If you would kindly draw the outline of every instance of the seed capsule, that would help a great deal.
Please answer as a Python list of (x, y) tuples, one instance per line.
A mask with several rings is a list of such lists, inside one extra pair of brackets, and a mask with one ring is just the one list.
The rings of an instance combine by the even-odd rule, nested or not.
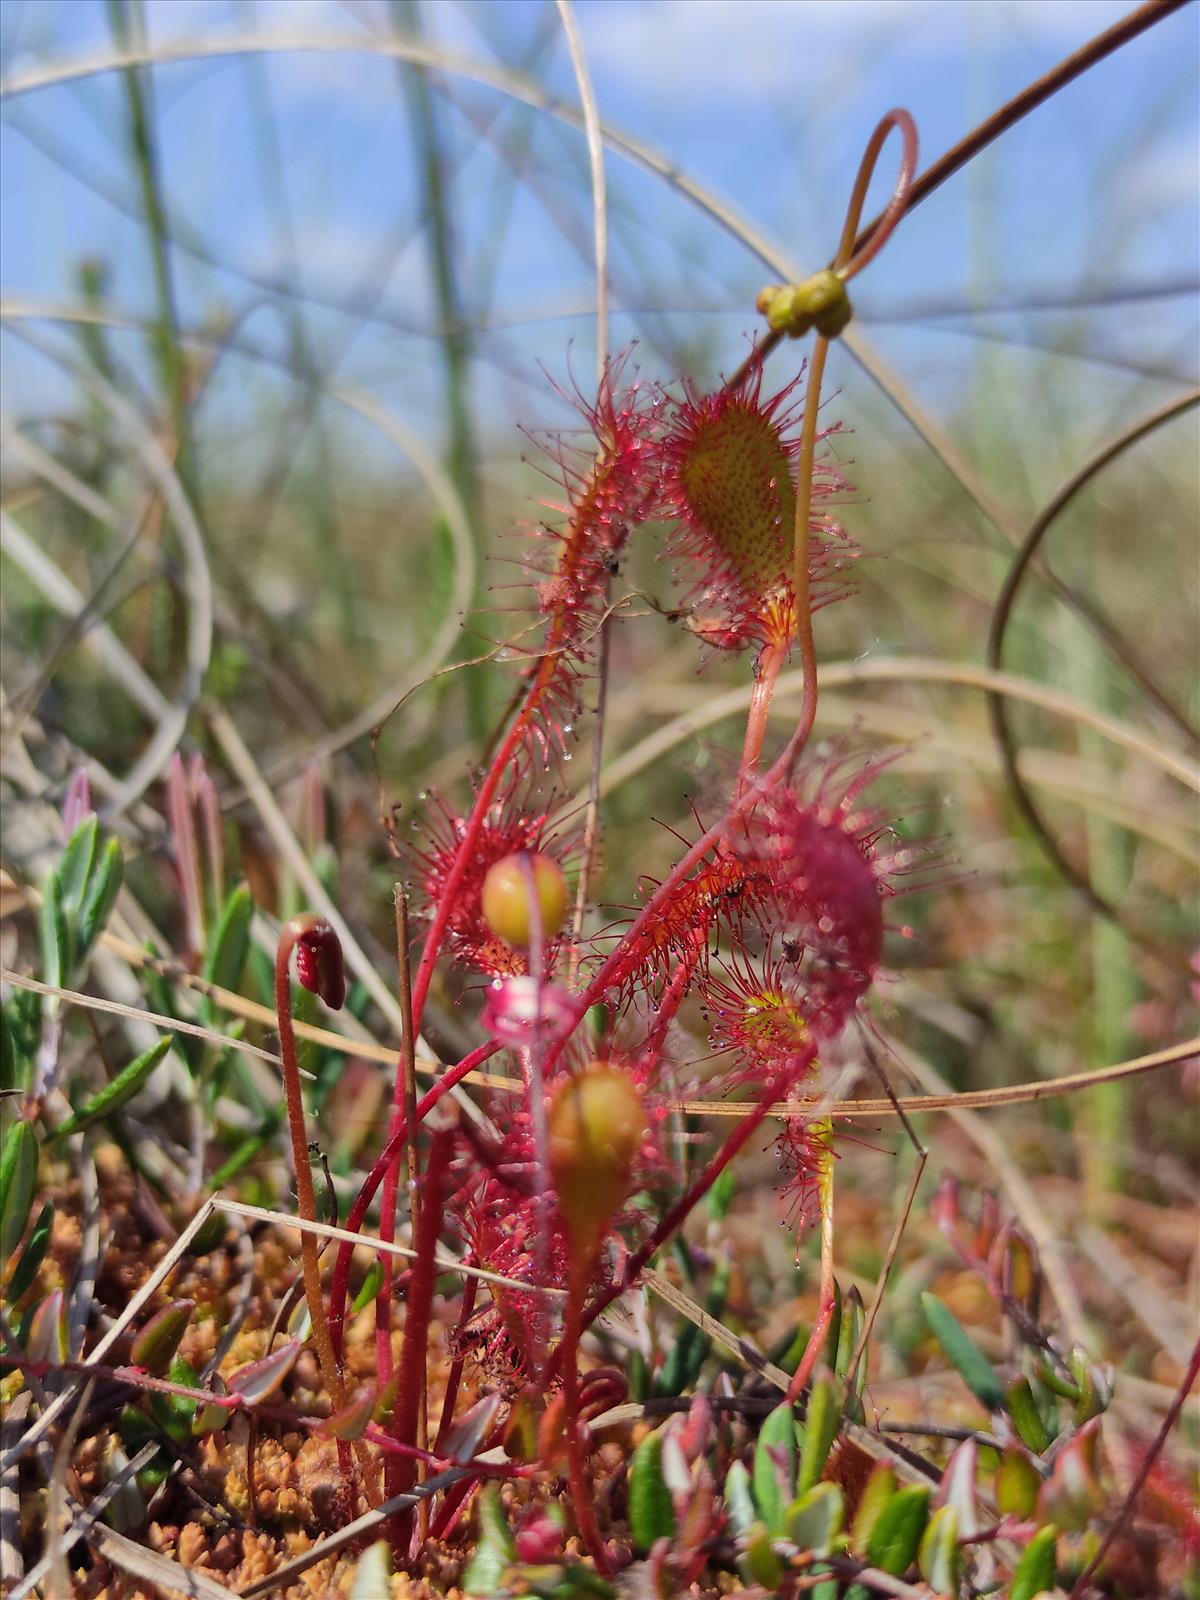
[(560, 929), (566, 910), (567, 888), (561, 868), (549, 856), (532, 852), (516, 852), (497, 861), (488, 869), (483, 882), (481, 897), (483, 916), (493, 933), (515, 947), (528, 948), (532, 940), (533, 924), (531, 898), (535, 896), (543, 937), (549, 939)]
[(636, 1160), (646, 1136), (646, 1122), (640, 1093), (628, 1074), (613, 1063), (595, 1062), (564, 1082), (554, 1095), (548, 1114), (550, 1171), (562, 1215), (575, 1248), (590, 1255), (598, 1244), (603, 1231), (629, 1194)]

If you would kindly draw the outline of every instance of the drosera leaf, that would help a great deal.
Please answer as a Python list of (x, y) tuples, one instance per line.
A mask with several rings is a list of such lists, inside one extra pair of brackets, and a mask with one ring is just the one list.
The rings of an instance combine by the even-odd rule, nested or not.
[(759, 1515), (774, 1536), (783, 1536), (786, 1513), (796, 1495), (796, 1446), (794, 1414), (791, 1404), (786, 1401), (768, 1415), (760, 1431), (754, 1454), (752, 1474), (754, 1496)]
[(175, 1036), (171, 1034), (162, 1038), (126, 1066), (79, 1110), (72, 1115), (54, 1131), (51, 1139), (56, 1141), (79, 1132), (118, 1111), (140, 1091), (171, 1049)]
[(27, 1225), (35, 1191), (38, 1156), (38, 1138), (30, 1122), (20, 1120), (10, 1128), (0, 1149), (0, 1269), (6, 1264), (19, 1244)]
[(516, 1546), (506, 1520), (496, 1485), (488, 1483), (480, 1493), (478, 1515), (479, 1533), (475, 1548), (463, 1576), (463, 1591), (470, 1596), (492, 1596), (501, 1590), (505, 1572), (517, 1559)]
[(173, 1301), (163, 1307), (150, 1318), (132, 1342), (131, 1357), (134, 1364), (143, 1368), (153, 1376), (161, 1376), (168, 1371), (195, 1307), (195, 1301), (188, 1299)]
[(1024, 1551), (1014, 1571), (1008, 1600), (1033, 1600), (1037, 1596), (1054, 1588), (1056, 1573), (1056, 1552), (1057, 1530), (1053, 1524), (1048, 1524), (1036, 1533)]
[(663, 1436), (661, 1430), (648, 1435), (637, 1448), (630, 1467), (628, 1498), (628, 1515), (635, 1546), (643, 1552), (648, 1552), (658, 1538), (673, 1538), (676, 1527), (675, 1513), (671, 1494), (663, 1474)]
[(906, 1573), (916, 1559), (929, 1516), (929, 1489), (921, 1485), (910, 1485), (896, 1491), (880, 1512), (867, 1543), (867, 1555), (869, 1563), (892, 1576), (901, 1577)]
[(975, 1344), (952, 1312), (933, 1294), (927, 1291), (921, 1294), (921, 1302), (930, 1328), (942, 1349), (972, 1392), (989, 1411), (1001, 1410), (1005, 1404), (1004, 1387), (991, 1364)]
[(11, 1306), (17, 1304), (29, 1290), (46, 1255), (52, 1237), (55, 1208), (53, 1201), (46, 1201), (38, 1215), (21, 1255), (14, 1268), (4, 1297)]
[(820, 1373), (812, 1382), (805, 1418), (805, 1434), (797, 1480), (797, 1493), (802, 1496), (820, 1480), (840, 1422), (839, 1391), (840, 1387), (828, 1373)]
[(835, 1542), (841, 1534), (844, 1516), (844, 1501), (840, 1488), (832, 1482), (817, 1484), (801, 1494), (788, 1510), (786, 1536), (798, 1549), (820, 1556), (832, 1555)]

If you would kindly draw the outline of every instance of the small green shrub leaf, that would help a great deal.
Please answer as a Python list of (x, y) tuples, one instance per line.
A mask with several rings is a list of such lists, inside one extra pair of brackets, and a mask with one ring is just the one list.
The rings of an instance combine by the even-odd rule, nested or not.
[(797, 1493), (802, 1496), (818, 1482), (824, 1469), (841, 1417), (839, 1402), (840, 1387), (829, 1374), (820, 1374), (813, 1380), (806, 1413), (804, 1442), (801, 1454), (797, 1482)]
[(51, 870), (44, 881), (40, 921), (43, 981), (53, 987), (65, 987), (68, 983), (73, 963), (69, 927), (62, 901), (62, 890), (57, 872)]
[(897, 1482), (893, 1469), (885, 1462), (880, 1462), (873, 1470), (867, 1481), (854, 1518), (851, 1533), (851, 1547), (855, 1554), (862, 1556), (866, 1554), (871, 1536), (882, 1511), (896, 1492)]
[(162, 1376), (168, 1371), (195, 1307), (195, 1302), (189, 1299), (181, 1299), (169, 1303), (152, 1316), (134, 1339), (131, 1348), (131, 1356), (134, 1364), (143, 1368), (153, 1376)]
[(0, 1151), (0, 1269), (9, 1260), (23, 1236), (29, 1217), (35, 1189), (38, 1158), (38, 1140), (32, 1124), (22, 1120), (17, 1122), (8, 1130)]
[(1052, 1524), (1044, 1527), (1036, 1533), (1025, 1550), (1014, 1572), (1009, 1593), (1009, 1600), (1034, 1600), (1035, 1596), (1053, 1589), (1056, 1576), (1056, 1528)]
[(954, 1507), (947, 1505), (936, 1510), (930, 1520), (920, 1543), (918, 1554), (918, 1565), (922, 1577), (938, 1595), (958, 1595), (962, 1573), (962, 1559), (959, 1541), (958, 1516)]
[(870, 1564), (893, 1576), (900, 1577), (911, 1567), (916, 1558), (929, 1516), (929, 1491), (925, 1486), (913, 1485), (898, 1490), (881, 1510), (867, 1542), (867, 1556)]
[(351, 1315), (357, 1315), (375, 1300), (383, 1281), (383, 1268), (377, 1258), (370, 1264), (362, 1285), (352, 1304)]
[(121, 887), (123, 876), (123, 857), (118, 840), (110, 839), (104, 848), (89, 882), (78, 915), (76, 926), (75, 959), (81, 962), (106, 925)]
[(973, 1393), (988, 1410), (1003, 1409), (1005, 1402), (1004, 1388), (992, 1365), (974, 1343), (953, 1313), (931, 1292), (921, 1294), (921, 1302), (929, 1325), (943, 1351)]
[(641, 1442), (634, 1455), (629, 1474), (629, 1520), (636, 1548), (647, 1553), (658, 1538), (674, 1536), (676, 1524), (672, 1498), (663, 1474), (662, 1463), (663, 1438), (661, 1432), (654, 1432)]
[[(236, 991), (239, 987), (249, 946), (249, 939), (254, 907), (249, 888), (243, 884), (235, 888), (226, 899), (216, 927), (208, 943), (203, 972), (206, 981), (223, 988)], [(206, 997), (200, 1007), (205, 1022), (211, 1021), (212, 1002)]]
[(139, 1092), (168, 1053), (174, 1040), (174, 1035), (167, 1035), (131, 1062), (81, 1108), (56, 1129), (53, 1138), (57, 1140), (82, 1131), (96, 1122), (113, 1115)]
[(731, 1466), (726, 1477), (724, 1495), (727, 1512), (735, 1535), (746, 1535), (754, 1524), (757, 1516), (751, 1491), (749, 1472), (741, 1461), (735, 1461)]
[(77, 914), (82, 904), (94, 869), (99, 838), (99, 824), (97, 818), (93, 813), (78, 825), (67, 844), (57, 869), (60, 897), (64, 912), (69, 916)]
[(1033, 1515), (1042, 1480), (1034, 1464), (1023, 1450), (1011, 1445), (1004, 1452), (996, 1472), (994, 1488), (997, 1510), (1003, 1515), (1011, 1515), (1023, 1520)]
[(392, 1571), (389, 1547), (386, 1540), (380, 1540), (367, 1548), (357, 1562), (349, 1593), (348, 1600), (376, 1600), (391, 1593), (391, 1577)]
[(754, 1453), (752, 1478), (754, 1497), (759, 1515), (773, 1535), (783, 1536), (786, 1513), (796, 1495), (796, 1445), (794, 1416), (791, 1404), (785, 1401), (765, 1418)]
[(291, 1339), (261, 1359), (237, 1369), (227, 1380), (230, 1393), (239, 1395), (248, 1406), (260, 1404), (275, 1394), (295, 1364), (303, 1347), (300, 1339)]
[(475, 1548), (463, 1576), (463, 1587), (467, 1595), (486, 1597), (500, 1592), (506, 1569), (516, 1560), (516, 1548), (501, 1505), (498, 1488), (490, 1483), (481, 1492), (478, 1511), (479, 1533)]
[(1005, 1390), (1005, 1406), (1021, 1440), (1034, 1454), (1042, 1455), (1049, 1446), (1050, 1438), (1038, 1408), (1028, 1379), (1022, 1375), (1017, 1377)]
[(6, 1300), (13, 1305), (19, 1302), (32, 1285), (51, 1241), (55, 1209), (53, 1201), (47, 1201), (40, 1211), (19, 1259), (13, 1271), (6, 1293)]
[(801, 1494), (789, 1509), (787, 1516), (787, 1537), (801, 1550), (820, 1556), (832, 1554), (835, 1542), (841, 1533), (844, 1514), (844, 1503), (841, 1491), (835, 1483), (820, 1483)]

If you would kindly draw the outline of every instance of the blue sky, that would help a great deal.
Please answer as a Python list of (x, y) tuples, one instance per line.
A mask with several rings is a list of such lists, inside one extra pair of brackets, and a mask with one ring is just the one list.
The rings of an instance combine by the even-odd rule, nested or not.
[[(320, 363), (387, 403), (436, 442), (440, 418), (432, 293), (405, 101), (394, 63), (368, 51), (393, 24), (382, 0), (145, 0), (145, 31), (153, 44), (261, 34), (279, 40), (362, 42), (362, 50), (227, 57), (162, 65), (154, 71), (155, 116), (170, 225), (199, 251), (171, 253), (182, 323), (193, 328), (223, 313), (242, 317), (241, 338), (286, 361), (291, 333), (253, 277), (294, 282)], [(1175, 393), (1197, 366), (1193, 294), (1141, 298), (1075, 311), (989, 311), (934, 326), (914, 314), (931, 300), (969, 306), (1197, 282), (1197, 7), (1193, 4), (1094, 69), (908, 218), (884, 257), (855, 286), (863, 330), (929, 404), (950, 415), (985, 346), (1037, 365), (1094, 411), (1097, 432), (1135, 389), (1154, 400)], [(906, 104), (919, 124), (924, 164), (1000, 102), (1130, 8), (1100, 0), (576, 0), (602, 115), (722, 197), (804, 267), (831, 253), (852, 172), (872, 123), (889, 104)], [(554, 413), (536, 363), (591, 373), (590, 207), (583, 142), (574, 131), (463, 78), (450, 78), (438, 110), (453, 165), (458, 256), (470, 311), (492, 325), (476, 347), (478, 404), (497, 437)], [(79, 260), (89, 256), (109, 263), (111, 304), (136, 318), (153, 310), (153, 282), (127, 145), (122, 82), (106, 73), (4, 101), (0, 126), (4, 224), (0, 237), (0, 282), (7, 297), (75, 300)], [(641, 334), (643, 366), (668, 379), (686, 347), (713, 371), (737, 363), (754, 324), (753, 296), (768, 276), (752, 255), (658, 180), (610, 154), (615, 342)], [(577, 96), (554, 6), (546, 0), (425, 0), (426, 35), (454, 54), (524, 74), (568, 101)], [(107, 10), (98, 0), (4, 0), (0, 23), (5, 78), (109, 49)], [(288, 386), (266, 368), (235, 357), (214, 397), (212, 430), (244, 449), (245, 422), (267, 393), (285, 402)], [(7, 339), (3, 403), (23, 415), (53, 403), (59, 392), (44, 363)], [(328, 307), (366, 295), (384, 318), (370, 323)], [(1096, 359), (1046, 357), (1068, 339)], [(143, 341), (125, 335), (120, 347), (137, 369)], [(852, 393), (859, 378), (844, 364), (834, 374)]]

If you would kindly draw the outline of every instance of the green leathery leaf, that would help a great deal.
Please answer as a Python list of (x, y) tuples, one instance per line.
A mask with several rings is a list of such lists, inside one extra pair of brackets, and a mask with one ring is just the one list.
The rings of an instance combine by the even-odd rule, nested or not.
[(675, 1514), (671, 1494), (663, 1475), (662, 1464), (663, 1437), (660, 1431), (647, 1436), (637, 1448), (630, 1467), (628, 1495), (628, 1515), (635, 1546), (642, 1551), (649, 1551), (658, 1538), (672, 1538), (676, 1529)]
[(1009, 1600), (1034, 1600), (1035, 1596), (1053, 1589), (1056, 1577), (1056, 1550), (1057, 1530), (1053, 1524), (1048, 1524), (1036, 1533), (1024, 1551), (1014, 1572), (1009, 1592)]
[(755, 1502), (760, 1516), (772, 1534), (778, 1536), (783, 1535), (786, 1511), (796, 1495), (796, 1448), (795, 1425), (792, 1405), (786, 1401), (768, 1415), (760, 1431), (753, 1459), (752, 1479)]
[(921, 1302), (929, 1325), (943, 1351), (980, 1402), (990, 1411), (1002, 1409), (1005, 1403), (1004, 1387), (991, 1364), (974, 1343), (953, 1313), (933, 1294), (927, 1291), (921, 1294)]
[(113, 908), (123, 880), (123, 857), (119, 842), (111, 838), (105, 846), (87, 887), (77, 920), (76, 960), (82, 960), (106, 924)]
[(921, 1576), (938, 1595), (957, 1595), (962, 1575), (962, 1559), (958, 1533), (958, 1514), (954, 1506), (944, 1505), (934, 1512), (921, 1540), (918, 1552), (918, 1565)]
[(900, 1577), (909, 1569), (915, 1560), (928, 1519), (930, 1491), (925, 1486), (911, 1485), (898, 1490), (881, 1510), (867, 1542), (867, 1556), (869, 1564), (893, 1576)]
[(110, 1116), (120, 1109), (140, 1091), (171, 1048), (175, 1035), (166, 1035), (131, 1062), (81, 1108), (56, 1129), (52, 1138), (57, 1140), (79, 1132), (98, 1121)]
[(811, 1387), (805, 1419), (805, 1436), (801, 1453), (797, 1481), (797, 1493), (803, 1495), (819, 1481), (824, 1468), (841, 1419), (839, 1400), (840, 1387), (828, 1373), (822, 1373), (814, 1379)]
[(835, 1542), (841, 1533), (844, 1514), (844, 1500), (840, 1489), (835, 1483), (819, 1483), (809, 1489), (794, 1501), (787, 1514), (787, 1538), (801, 1550), (822, 1556), (832, 1554)]
[(40, 1212), (13, 1272), (6, 1293), (8, 1304), (17, 1304), (33, 1284), (37, 1271), (45, 1257), (52, 1236), (55, 1207), (53, 1201), (47, 1201)]
[(22, 1120), (14, 1124), (9, 1130), (0, 1149), (0, 1267), (7, 1263), (23, 1236), (29, 1216), (35, 1190), (38, 1159), (38, 1140), (32, 1124)]
[(490, 1596), (500, 1591), (505, 1571), (516, 1559), (516, 1548), (501, 1505), (498, 1488), (490, 1483), (481, 1492), (479, 1502), (479, 1532), (475, 1548), (462, 1579), (464, 1591), (471, 1595)]

